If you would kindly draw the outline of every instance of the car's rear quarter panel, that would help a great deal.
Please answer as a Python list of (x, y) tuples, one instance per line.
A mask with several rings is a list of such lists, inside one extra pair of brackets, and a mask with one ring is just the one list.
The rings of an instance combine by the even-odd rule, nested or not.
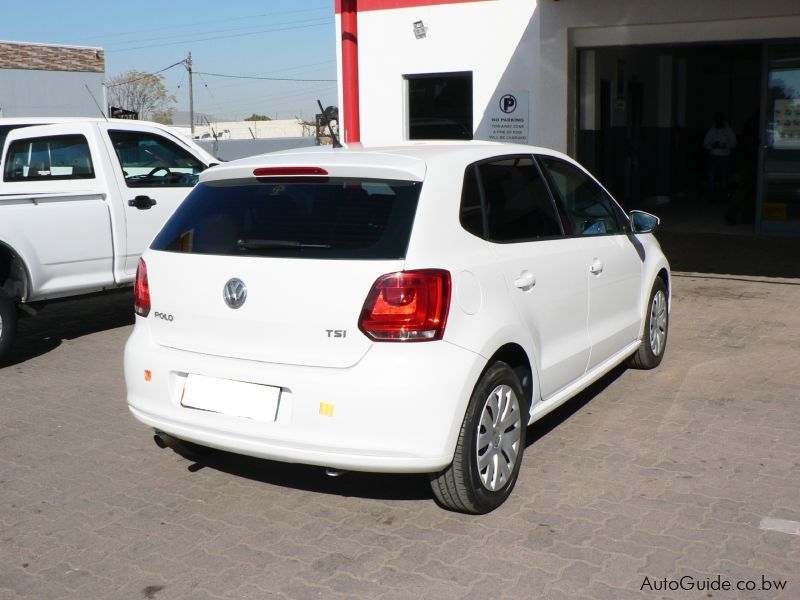
[[(535, 376), (537, 372), (537, 355), (533, 339), (513, 306), (503, 274), (497, 265), (497, 255), (492, 244), (469, 233), (460, 225), (459, 216), (464, 171), (469, 164), (488, 157), (505, 153), (501, 147), (485, 147), (448, 157), (438, 156), (429, 163), (406, 259), (406, 269), (429, 268), (445, 268), (452, 273), (452, 294), (450, 311), (444, 339), (481, 355), (487, 362), (505, 344), (517, 344), (527, 353)], [(460, 399), (462, 412), (467, 408), (468, 394)], [(537, 383), (533, 394), (540, 388)]]

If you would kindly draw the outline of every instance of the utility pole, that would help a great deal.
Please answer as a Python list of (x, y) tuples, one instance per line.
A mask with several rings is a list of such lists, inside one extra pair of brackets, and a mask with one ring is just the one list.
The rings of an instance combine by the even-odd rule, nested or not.
[(184, 64), (188, 70), (189, 88), (189, 105), (190, 119), (191, 137), (194, 138), (195, 130), (193, 96), (193, 83), (192, 60), (191, 52), (189, 52), (188, 57), (184, 62)]

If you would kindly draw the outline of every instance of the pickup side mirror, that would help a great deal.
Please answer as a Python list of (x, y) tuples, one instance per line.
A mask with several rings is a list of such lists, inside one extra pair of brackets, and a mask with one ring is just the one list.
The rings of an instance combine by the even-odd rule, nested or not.
[(646, 212), (637, 210), (634, 210), (629, 213), (631, 226), (633, 233), (651, 233), (660, 225), (660, 219), (656, 216)]

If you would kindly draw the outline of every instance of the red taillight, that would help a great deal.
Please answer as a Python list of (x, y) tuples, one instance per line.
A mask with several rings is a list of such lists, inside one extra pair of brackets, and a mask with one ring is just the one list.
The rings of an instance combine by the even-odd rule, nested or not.
[(150, 311), (151, 306), (149, 288), (146, 265), (143, 259), (140, 258), (138, 263), (134, 291), (134, 309), (136, 314), (146, 318)]
[(254, 177), (293, 176), (327, 176), (328, 174), (327, 170), (319, 167), (265, 167), (261, 168), (256, 168), (253, 172)]
[(359, 329), (373, 340), (403, 342), (440, 340), (443, 336), (449, 310), (451, 287), (450, 273), (445, 270), (427, 269), (394, 273), (381, 276), (375, 283), (370, 291), (363, 307), (359, 321)]

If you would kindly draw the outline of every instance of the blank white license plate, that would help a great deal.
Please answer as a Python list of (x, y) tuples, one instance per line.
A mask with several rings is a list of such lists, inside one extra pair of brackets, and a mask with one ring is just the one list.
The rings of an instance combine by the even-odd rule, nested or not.
[(274, 422), (276, 418), (281, 388), (191, 374), (187, 378), (181, 402), (184, 407), (199, 409), (238, 417), (247, 418), (261, 422)]

